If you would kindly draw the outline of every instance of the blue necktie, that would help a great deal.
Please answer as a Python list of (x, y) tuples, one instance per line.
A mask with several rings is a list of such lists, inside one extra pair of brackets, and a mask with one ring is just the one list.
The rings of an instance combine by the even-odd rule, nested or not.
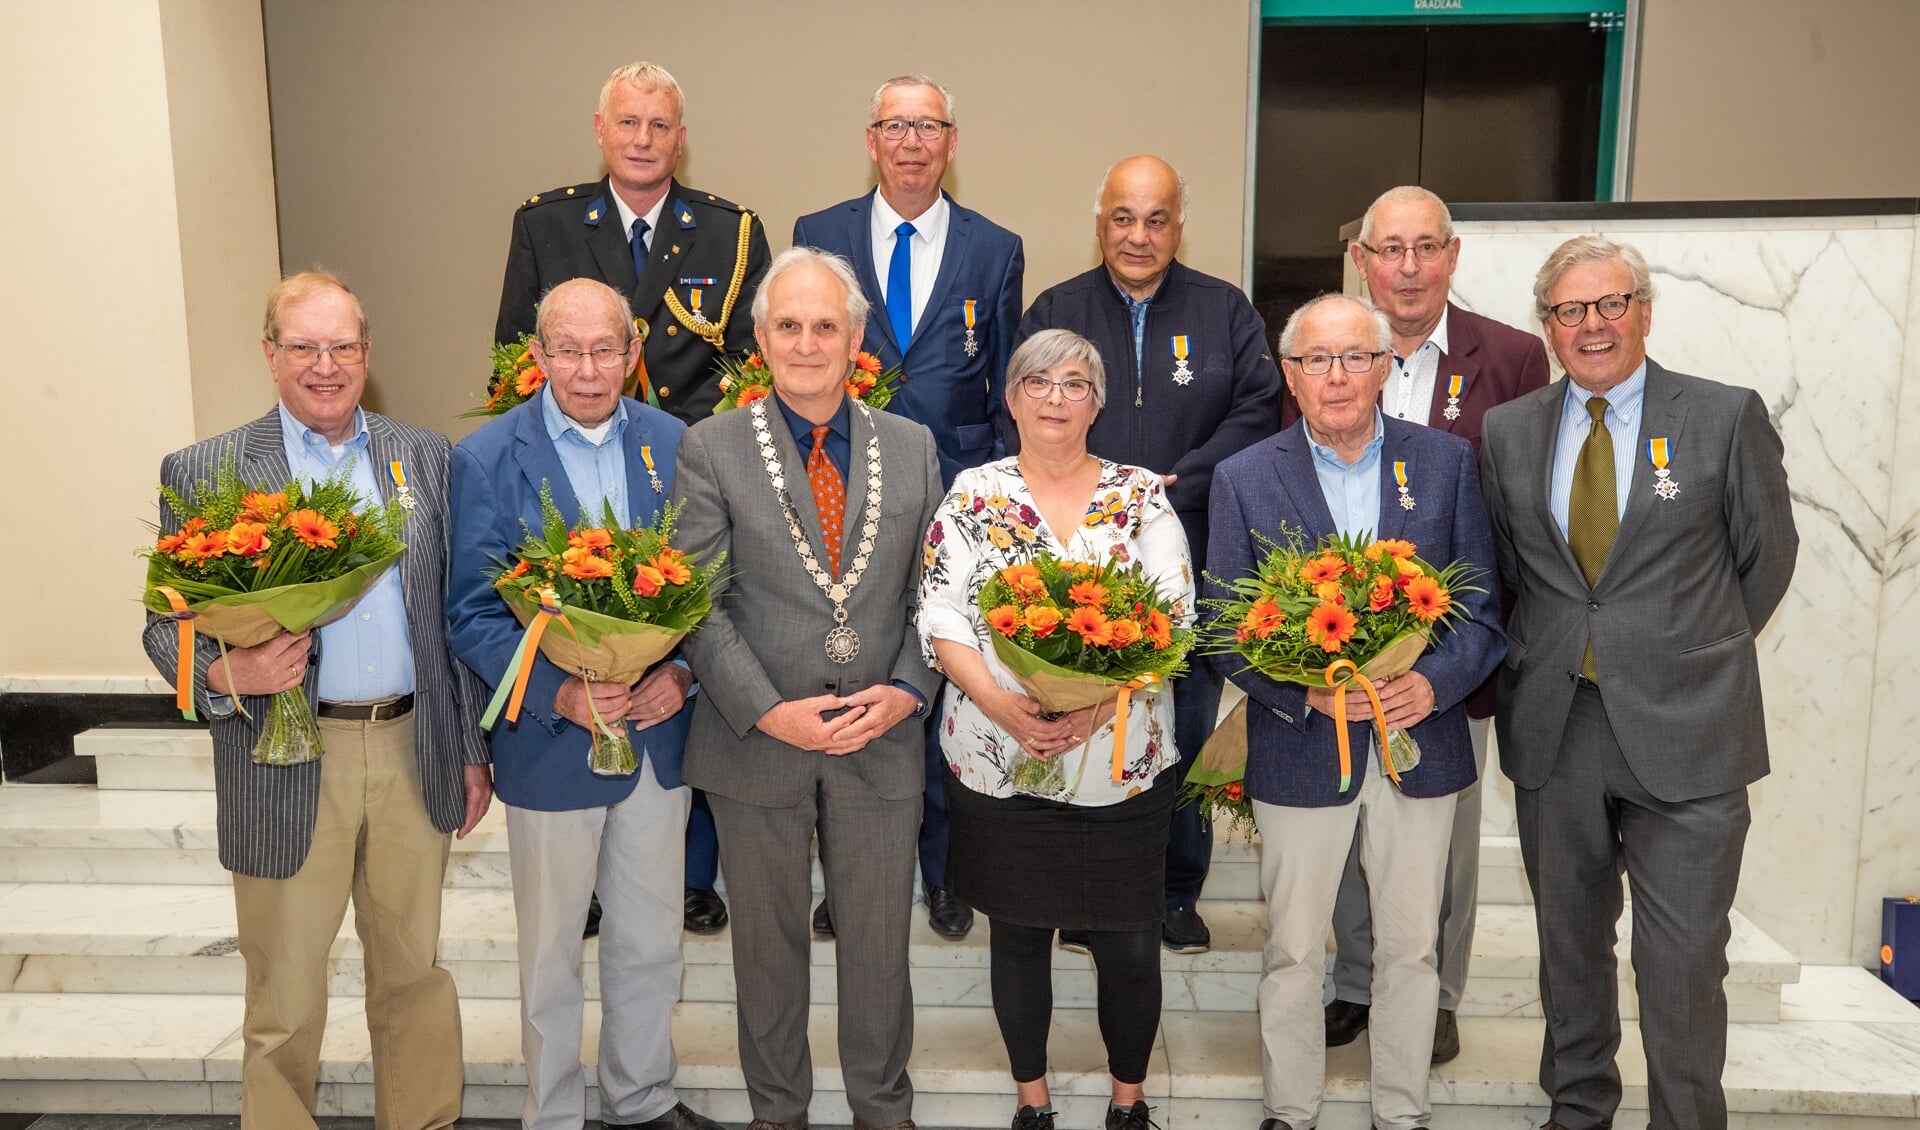
[(910, 222), (902, 221), (895, 229), (896, 239), (889, 265), (886, 303), (889, 319), (902, 357), (908, 352), (912, 330), (912, 311), (913, 305), (910, 243), (916, 229)]
[(632, 224), (631, 251), (636, 280), (643, 274), (647, 262), (648, 248), (646, 237), (649, 230), (649, 223), (643, 218), (636, 218)]

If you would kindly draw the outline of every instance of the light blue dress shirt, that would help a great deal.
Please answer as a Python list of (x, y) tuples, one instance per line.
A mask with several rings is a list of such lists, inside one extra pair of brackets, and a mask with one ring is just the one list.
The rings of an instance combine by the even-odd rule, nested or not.
[(1376, 408), (1374, 413), (1375, 431), (1356, 463), (1348, 464), (1330, 447), (1313, 442), (1311, 432), (1307, 432), (1311, 448), (1314, 468), (1336, 528), (1341, 534), (1351, 537), (1376, 533), (1379, 525), (1380, 503), (1380, 459), (1384, 444), (1384, 428), (1380, 411)]
[[(392, 568), (341, 618), (319, 629), (321, 652), (318, 692), (322, 702), (367, 702), (411, 693), (415, 688), (415, 674), (399, 567)], [(324, 437), (298, 421), (281, 405), (279, 409), (284, 447), (292, 477), (311, 485), (350, 470), (349, 481), (365, 506), (379, 506), (384, 502), (376, 477), (386, 469), (376, 469), (368, 453), (369, 439), (364, 410), (356, 410), (354, 434), (336, 450)]]
[[(543, 420), (574, 494), (588, 521), (598, 526), (603, 513), (603, 501), (611, 503), (619, 525), (624, 528), (631, 528), (623, 437), (630, 418), (623, 398), (618, 402), (608, 428), (597, 443), (586, 436), (579, 425), (560, 410), (549, 386), (540, 392)], [(571, 525), (581, 515), (562, 515)]]
[(1115, 289), (1126, 304), (1131, 324), (1134, 345), (1137, 401), (1143, 384), (1144, 358), (1144, 331), (1149, 307), (1155, 295), (1150, 295), (1142, 299), (1136, 299), (1116, 282)]
[[(1646, 365), (1644, 360), (1630, 377), (1604, 394), (1609, 406), (1604, 417), (1613, 444), (1617, 513), (1624, 516), (1633, 474), (1646, 381)], [(1571, 489), (1579, 451), (1593, 426), (1586, 404), (1592, 395), (1569, 378), (1554, 452), (1550, 500), (1551, 512), (1563, 537), (1567, 536)]]

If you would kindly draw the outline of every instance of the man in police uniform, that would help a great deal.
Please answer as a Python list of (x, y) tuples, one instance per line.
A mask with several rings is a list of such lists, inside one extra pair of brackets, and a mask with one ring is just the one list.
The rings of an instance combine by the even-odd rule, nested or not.
[[(634, 396), (691, 424), (710, 416), (720, 396), (716, 366), (723, 354), (741, 354), (753, 348), (750, 304), (770, 259), (764, 228), (753, 212), (718, 197), (680, 185), (672, 176), (685, 143), (684, 96), (675, 78), (662, 67), (643, 61), (616, 68), (603, 87), (593, 124), (608, 174), (598, 182), (536, 194), (515, 215), (495, 338), (506, 345), (534, 328), (536, 303), (553, 286), (576, 277), (596, 278), (628, 296), (636, 317), (646, 324), (641, 378)], [(696, 933), (712, 934), (726, 925), (727, 909), (715, 890), (718, 848), (704, 795), (696, 792), (688, 825), (685, 926)]]

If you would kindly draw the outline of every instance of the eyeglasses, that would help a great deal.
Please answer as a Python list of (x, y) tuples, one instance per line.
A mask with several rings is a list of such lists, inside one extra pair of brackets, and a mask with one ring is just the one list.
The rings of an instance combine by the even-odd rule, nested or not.
[(551, 367), (557, 369), (571, 369), (590, 361), (594, 366), (604, 369), (624, 364), (630, 346), (620, 347), (602, 346), (589, 350), (570, 348), (548, 348), (542, 343), (543, 350)]
[(274, 342), (287, 359), (297, 366), (304, 367), (316, 365), (322, 357), (330, 354), (338, 365), (349, 366), (358, 364), (365, 360), (368, 344), (365, 340), (324, 346), (300, 342)]
[(615, 137), (622, 140), (629, 139), (637, 133), (644, 132), (654, 139), (662, 138), (672, 133), (678, 127), (660, 120), (643, 120), (635, 118), (621, 118), (610, 123), (608, 129)]
[(1285, 357), (1281, 360), (1294, 362), (1306, 375), (1321, 376), (1330, 373), (1337, 355), (1342, 368), (1349, 374), (1364, 374), (1371, 370), (1380, 358), (1387, 356), (1389, 351), (1352, 351), (1336, 355), (1324, 354), (1313, 354)]
[(1595, 308), (1604, 320), (1616, 321), (1626, 313), (1634, 296), (1630, 291), (1601, 296), (1591, 301), (1565, 301), (1550, 307), (1549, 311), (1554, 319), (1567, 328), (1577, 327), (1584, 322), (1589, 307)]
[(1437, 261), (1446, 250), (1451, 242), (1424, 241), (1411, 246), (1396, 244), (1389, 244), (1376, 248), (1363, 242), (1359, 244), (1387, 264), (1399, 264), (1409, 251), (1419, 263), (1431, 263)]
[(952, 123), (936, 119), (912, 119), (888, 118), (871, 123), (870, 128), (876, 129), (885, 140), (898, 141), (905, 138), (909, 129), (913, 130), (922, 141), (935, 142), (941, 139), (946, 131), (952, 127)]
[(1066, 400), (1074, 402), (1085, 401), (1094, 388), (1092, 381), (1081, 378), (1072, 378), (1062, 381), (1056, 381), (1041, 375), (1035, 374), (1020, 378), (1020, 386), (1027, 395), (1035, 399), (1047, 399), (1056, 387)]

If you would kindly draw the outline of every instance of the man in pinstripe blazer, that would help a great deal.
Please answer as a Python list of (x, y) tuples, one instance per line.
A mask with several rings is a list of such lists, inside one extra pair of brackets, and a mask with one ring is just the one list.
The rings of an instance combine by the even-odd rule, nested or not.
[[(212, 722), (220, 860), (234, 875), (238, 945), (246, 961), (242, 1118), (245, 1130), (312, 1129), (321, 1041), (327, 1018), (328, 956), (351, 895), (366, 965), (366, 1007), (375, 1073), (376, 1125), (383, 1130), (424, 1130), (452, 1125), (459, 1116), (464, 1062), (454, 981), (435, 961), (449, 833), (469, 833), (492, 801), (489, 755), (476, 724), (484, 688), (449, 651), (442, 612), (449, 534), (447, 439), (359, 409), (369, 356), (367, 321), (358, 299), (334, 276), (310, 271), (284, 279), (268, 296), (262, 349), (281, 400), (259, 420), (165, 457), (162, 483), (187, 495), (232, 453), (241, 479), (273, 491), (287, 481), (347, 473), (367, 501), (381, 501), (404, 484), (406, 550), (399, 565), (335, 623), (230, 652), (221, 663), (213, 640), (195, 648), (194, 700)], [(298, 684), (316, 705), (325, 751), (321, 759), (296, 766), (257, 766), (250, 757), (270, 695)], [(177, 664), (177, 634), (170, 619), (149, 615), (143, 641), (157, 668), (171, 676)], [(162, 507), (163, 528), (179, 521)]]

